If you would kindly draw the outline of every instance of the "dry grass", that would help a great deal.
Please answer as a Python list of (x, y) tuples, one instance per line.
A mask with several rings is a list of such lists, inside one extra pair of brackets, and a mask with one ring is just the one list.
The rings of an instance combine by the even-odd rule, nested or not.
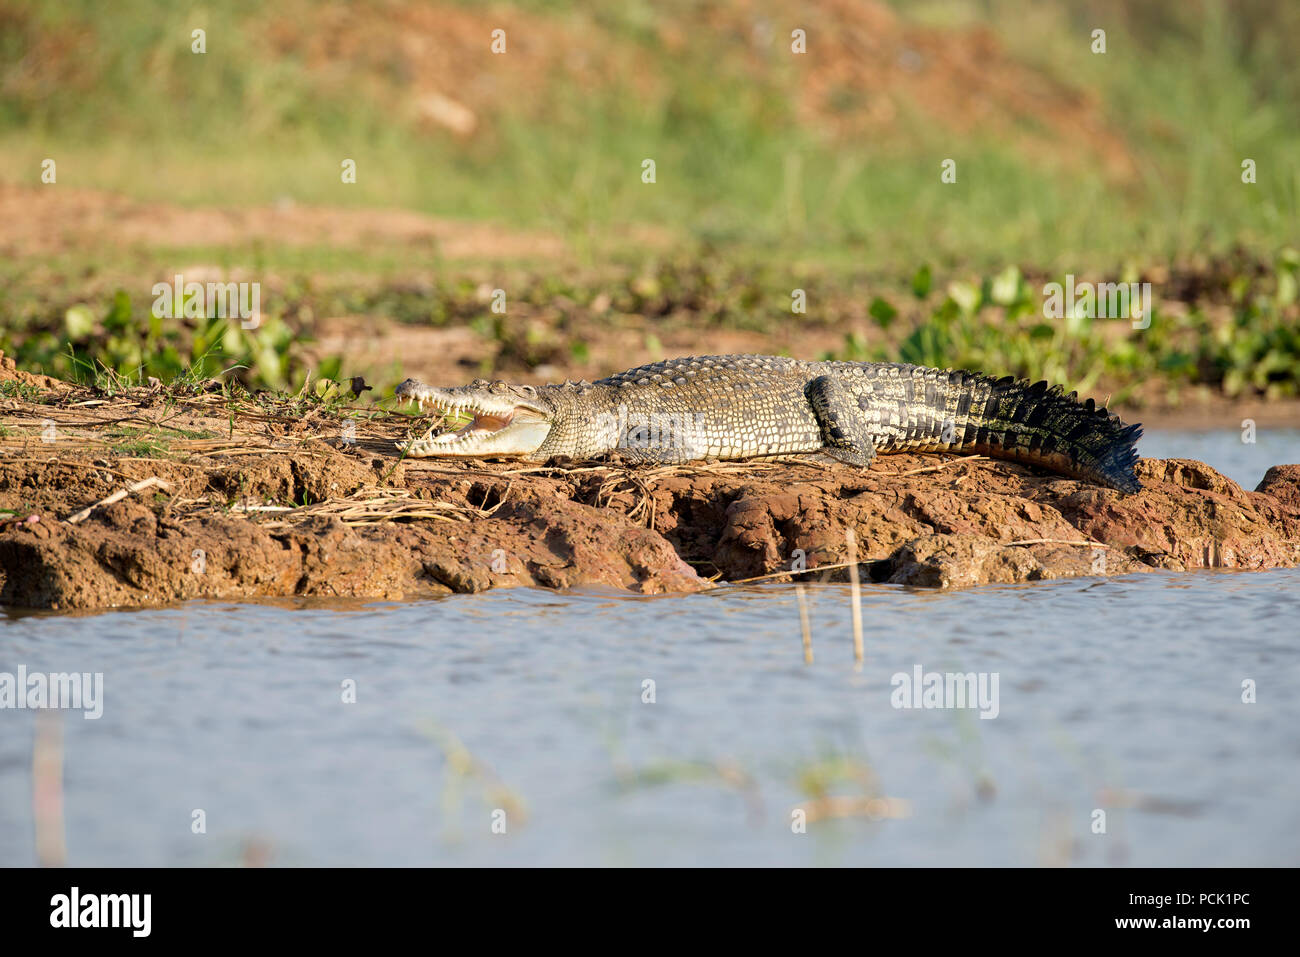
[(245, 511), (267, 510), (281, 513), (277, 520), (260, 523), (267, 527), (286, 527), (310, 518), (322, 516), (334, 517), (346, 525), (367, 525), (417, 519), (428, 519), (445, 522), (468, 522), (475, 518), (488, 517), (507, 500), (505, 494), (491, 509), (480, 509), (452, 503), (422, 499), (406, 489), (368, 488), (359, 490), (351, 495), (297, 508), (246, 506)]

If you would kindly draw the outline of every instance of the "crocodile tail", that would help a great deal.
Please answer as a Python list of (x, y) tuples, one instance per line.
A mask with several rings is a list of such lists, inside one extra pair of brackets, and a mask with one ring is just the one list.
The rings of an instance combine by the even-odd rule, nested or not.
[(1080, 402), (1075, 392), (1066, 394), (1060, 386), (1049, 386), (1044, 380), (1034, 384), (1008, 377), (994, 379), (969, 373), (953, 373), (965, 377), (963, 384), (971, 390), (971, 401), (965, 421), (965, 434), (959, 437), (959, 447), (982, 454), (1044, 467), (1070, 476), (1096, 482), (1130, 494), (1142, 490), (1134, 468), (1139, 457), (1135, 445), (1142, 433), (1141, 424), (1128, 425), (1090, 398)]

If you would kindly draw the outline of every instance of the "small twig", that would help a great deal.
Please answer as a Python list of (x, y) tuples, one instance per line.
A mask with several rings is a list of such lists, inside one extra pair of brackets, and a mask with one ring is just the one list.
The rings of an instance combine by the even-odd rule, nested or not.
[(149, 487), (158, 486), (170, 491), (170, 484), (157, 476), (154, 476), (134, 483), (126, 488), (119, 491), (65, 519), (66, 523), (73, 524), (81, 521), (86, 518), (97, 508), (113, 504), (125, 498), (129, 494), (141, 491)]
[(1086, 540), (1068, 540), (1045, 538), (1012, 541), (1004, 544), (1015, 546), (1020, 546), (1040, 544), (1054, 544), (1076, 546), (1087, 546), (1099, 548), (1110, 548), (1111, 546), (1098, 542)]
[(861, 596), (857, 557), (857, 548), (856, 535), (853, 529), (846, 529), (846, 536), (848, 549), (850, 582), (851, 586), (852, 620), (854, 647), (854, 656), (857, 667), (861, 667), (863, 660), (862, 616), (861, 607)]
[(988, 459), (988, 456), (980, 455), (974, 455), (957, 458), (937, 465), (924, 467), (908, 470), (895, 472), (880, 471), (876, 474), (894, 476), (906, 476), (936, 472), (962, 463)]
[[(801, 570), (787, 570), (726, 582), (730, 585), (737, 585), (744, 584), (781, 577), (829, 571), (847, 567), (855, 563), (843, 562), (809, 567)], [(864, 561), (876, 561), (876, 559), (865, 559)]]
[(194, 469), (202, 471), (206, 471), (204, 466), (172, 459), (164, 459), (135, 456), (117, 456), (117, 461), (133, 461), (157, 463), (161, 463)]
[(66, 860), (65, 826), (63, 804), (63, 741), (62, 714), (57, 711), (41, 711), (36, 713), (36, 725), (32, 764), (32, 801), (37, 861), (42, 867), (62, 867)]
[(799, 608), (803, 640), (804, 658), (806, 664), (813, 664), (813, 655), (810, 625), (805, 589), (802, 584), (796, 584), (796, 594)]
[(16, 458), (0, 459), (0, 465), (12, 463), (23, 462), (36, 464), (64, 466), (82, 468), (111, 473), (129, 481), (133, 480), (132, 476), (106, 466), (97, 465), (92, 463), (67, 460), (56, 458)]
[(772, 460), (773, 464), (784, 465), (798, 465), (825, 471), (835, 468), (835, 466), (829, 464), (804, 457), (794, 456), (781, 456)]
[(504, 505), (513, 487), (513, 480), (508, 483), (505, 492), (501, 496), (497, 503), (488, 510), (479, 509), (485, 517), (491, 516)]

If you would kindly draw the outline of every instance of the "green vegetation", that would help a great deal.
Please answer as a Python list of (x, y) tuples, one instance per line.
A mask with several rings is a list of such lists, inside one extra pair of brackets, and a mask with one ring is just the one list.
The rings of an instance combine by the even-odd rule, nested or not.
[[(23, 365), (113, 392), (156, 379), (194, 387), (223, 374), (250, 387), (300, 391), (310, 382), (314, 398), (335, 403), (348, 392), (339, 375), (378, 375), (374, 385), (382, 393), (402, 377), (400, 370), (345, 369), (341, 357), (313, 360), (310, 315), (333, 309), (382, 316), (396, 323), (440, 326), (466, 325), (495, 347), (495, 358), (480, 370), (483, 374), (585, 359), (585, 338), (609, 320), (605, 311), (650, 322), (644, 337), (648, 353), (663, 351), (653, 330), (656, 321), (685, 321), (696, 329), (761, 331), (791, 322), (822, 330), (846, 327), (865, 310), (865, 331), (844, 333), (840, 348), (823, 352), (822, 358), (905, 362), (976, 369), (1065, 383), (1080, 390), (1109, 389), (1116, 403), (1152, 399), (1143, 386), (1159, 381), (1172, 399), (1183, 386), (1208, 386), (1230, 397), (1251, 394), (1274, 398), (1300, 395), (1300, 324), (1296, 323), (1300, 255), (1287, 248), (1270, 264), (1229, 260), (1208, 271), (1171, 277), (1195, 294), (1189, 301), (1155, 301), (1147, 329), (1122, 318), (1092, 318), (1079, 312), (1046, 319), (1042, 286), (1056, 276), (1029, 280), (1014, 266), (975, 280), (953, 280), (938, 290), (930, 266), (920, 267), (898, 290), (843, 274), (817, 273), (800, 278), (811, 306), (806, 316), (791, 313), (790, 276), (770, 264), (701, 257), (667, 260), (612, 276), (560, 280), (543, 274), (524, 278), (509, 318), (491, 313), (470, 281), (435, 283), (416, 294), (404, 283), (375, 285), (365, 290), (296, 286), (287, 298), (271, 297), (270, 311), (257, 329), (243, 329), (238, 321), (212, 318), (161, 321), (120, 288), (100, 303), (101, 313), (80, 302), (49, 322), (32, 321), (19, 336), (0, 332), (0, 347)], [(1131, 271), (1116, 279), (1136, 283), (1140, 274)], [(5, 390), (31, 388), (5, 382)]]
[[(426, 28), (429, 51), (376, 54), (344, 34), (393, 12), (389, 5), (347, 5), (299, 0), (273, 6), (240, 0), (199, 12), (159, 0), (107, 5), (89, 0), (1, 4), (0, 145), (12, 179), (37, 183), (43, 157), (59, 159), (60, 181), (188, 203), (295, 201), (393, 207), (564, 230), (595, 260), (603, 259), (602, 233), (627, 222), (655, 224), (711, 242), (770, 250), (810, 250), (903, 267), (923, 258), (993, 267), (1012, 259), (1056, 267), (1102, 266), (1124, 255), (1175, 257), (1224, 248), (1243, 238), (1274, 246), (1295, 241), (1300, 202), (1300, 129), (1294, 122), (1300, 91), (1300, 11), (1286, 0), (1236, 6), (1212, 1), (1144, 3), (1142, 12), (1073, 1), (1026, 13), (1021, 3), (927, 2), (897, 5), (915, 31), (990, 26), (999, 38), (998, 58), (983, 65), (1023, 83), (1012, 67), (1027, 61), (1054, 84), (1041, 103), (980, 101), (990, 120), (958, 131), (928, 118), (943, 105), (918, 104), (887, 127), (857, 130), (875, 91), (844, 83), (807, 110), (797, 94), (831, 57), (849, 57), (835, 45), (835, 24), (819, 14), (804, 61), (789, 52), (789, 11), (778, 2), (721, 8), (715, 30), (697, 4), (521, 4), (485, 15), (465, 4), (466, 31), (439, 30), (440, 17), (393, 19), (390, 40), (409, 23)], [(421, 72), (435, 48), (476, 72), (445, 93), (472, 103), (480, 124), (468, 141), (420, 117)], [(1096, 124), (1057, 137), (1049, 124), (1090, 97), (1097, 100)], [(494, 58), (487, 33), (498, 22), (516, 30), (516, 51)], [(1089, 35), (1097, 25), (1108, 27), (1106, 54), (1091, 53)], [(940, 183), (940, 161), (951, 156), (959, 164), (956, 184)], [(1259, 181), (1251, 188), (1240, 181), (1242, 158), (1256, 161)], [(339, 182), (343, 157), (358, 161), (357, 183)], [(599, 79), (568, 65), (565, 53), (588, 58)], [(191, 32), (206, 29), (207, 53), (191, 53)], [(657, 183), (640, 181), (645, 157), (657, 161)], [(870, 36), (872, 24), (847, 22), (842, 32)], [(480, 37), (481, 52), (443, 49)], [(905, 110), (914, 92), (907, 86), (890, 98)], [(501, 91), (479, 95), (472, 79)], [(991, 121), (1017, 107), (1003, 128)]]
[[(1226, 302), (1194, 302), (1176, 312), (1154, 307), (1147, 327), (1119, 318), (1092, 318), (1077, 311), (1058, 320), (1044, 319), (1043, 297), (1031, 289), (1014, 266), (980, 283), (953, 282), (939, 305), (902, 337), (895, 336), (873, 345), (857, 334), (848, 335), (843, 351), (827, 358), (907, 362), (931, 366), (994, 370), (1036, 381), (1065, 382), (1085, 393), (1101, 383), (1113, 389), (1116, 403), (1132, 401), (1142, 384), (1159, 380), (1174, 398), (1180, 386), (1208, 385), (1233, 398), (1251, 392), (1271, 399), (1300, 394), (1300, 328), (1295, 321), (1300, 255), (1287, 248), (1271, 271), (1261, 276), (1233, 275), (1223, 293)], [(879, 297), (873, 301), (870, 314), (887, 337), (900, 311)], [(921, 299), (929, 289), (922, 270), (913, 286)]]
[[(1276, 397), (1300, 393), (1296, 248), (1300, 246), (1300, 8), (1289, 0), (1024, 4), (1007, 0), (928, 0), (791, 9), (783, 3), (512, 3), (485, 11), (480, 4), (237, 0), (199, 11), (157, 0), (0, 3), (0, 181), (44, 190), (99, 188), (166, 205), (397, 208), (555, 235), (565, 253), (547, 261), (525, 243), (450, 262), (434, 240), (222, 242), (202, 235), (112, 236), (97, 250), (56, 245), (0, 263), (0, 348), (26, 368), (89, 382), (202, 381), (227, 370), (248, 386), (295, 390), (308, 378), (363, 372), (388, 387), (397, 370), (353, 369), (313, 349), (317, 320), (331, 315), (471, 330), (493, 348), (482, 372), (582, 363), (608, 317), (638, 317), (647, 353), (656, 349), (661, 321), (762, 332), (800, 323), (842, 330), (836, 356), (959, 365), (1057, 381), (1137, 401), (1146, 383)], [(264, 280), (263, 323), (253, 331), (221, 318), (154, 319), (147, 289), (191, 262)], [(1183, 289), (1156, 283), (1157, 311), (1145, 331), (1115, 320), (1043, 319), (1041, 284), (1069, 273), (1100, 278), (1192, 277)], [(510, 269), (510, 318), (490, 313), (479, 287)], [(791, 289), (808, 291), (808, 315), (791, 315)], [(58, 186), (40, 186), (44, 159), (57, 160)], [(807, 28), (808, 53), (791, 53), (792, 28)], [(510, 51), (494, 56), (489, 32), (506, 29)], [(449, 129), (447, 102), (470, 118), (464, 130)], [(342, 160), (356, 160), (356, 183), (341, 181)], [(193, 30), (205, 30), (206, 53), (191, 52)], [(1106, 53), (1094, 52), (1093, 29), (1106, 29)], [(956, 182), (940, 181), (946, 159), (955, 161)], [(643, 182), (644, 160), (654, 159), (655, 182)]]
[(19, 363), (62, 378), (98, 386), (107, 391), (138, 385), (153, 377), (163, 381), (201, 381), (232, 369), (247, 373), (246, 378), (268, 388), (286, 388), (293, 368), (290, 353), (294, 338), (287, 324), (276, 318), (264, 321), (257, 330), (243, 329), (238, 320), (208, 318), (189, 323), (160, 319), (147, 310), (136, 310), (131, 296), (119, 288), (100, 317), (87, 304), (74, 304), (63, 313), (62, 322), (51, 327), (29, 326), (14, 343), (8, 335), (0, 335), (0, 348), (15, 355)]
[(29, 402), (36, 402), (40, 400), (41, 391), (38, 387), (15, 380), (0, 381), (0, 397), (14, 398)]

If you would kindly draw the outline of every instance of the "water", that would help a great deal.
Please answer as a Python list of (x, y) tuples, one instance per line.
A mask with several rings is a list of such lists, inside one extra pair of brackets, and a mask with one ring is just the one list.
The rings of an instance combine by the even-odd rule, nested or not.
[[(854, 669), (847, 586), (810, 586), (814, 663), (804, 664), (794, 589), (775, 584), (663, 599), (518, 590), (413, 603), (192, 603), (172, 608), (99, 614), (0, 617), (0, 670), (103, 672), (103, 716), (89, 721), (73, 711), (43, 713), (62, 727), (67, 861), (78, 865), (353, 864), (984, 864), (1294, 865), (1300, 862), (1300, 741), (1299, 570), (1134, 575), (940, 593), (870, 585), (862, 591), (866, 664)], [(0, 863), (23, 865), (36, 861), (32, 799), (34, 711), (0, 710)], [(919, 666), (926, 671), (998, 674), (997, 717), (981, 720), (978, 709), (901, 709), (891, 706), (891, 678)], [(794, 834), (791, 811), (819, 793), (893, 798), (894, 818), (855, 816), (815, 822)], [(1208, 458), (1250, 487), (1283, 455), (1255, 456), (1233, 431)], [(491, 830), (496, 809), (504, 810), (505, 835)], [(1258, 703), (1243, 703), (1243, 684), (1253, 682)], [(356, 703), (344, 703), (344, 682), (356, 682)], [(196, 809), (204, 813), (206, 833), (191, 830)], [(1104, 834), (1094, 833), (1097, 809), (1106, 810)]]
[(1143, 456), (1154, 458), (1189, 458), (1207, 462), (1248, 491), (1254, 490), (1270, 466), (1280, 464), (1300, 464), (1300, 428), (1262, 428), (1256, 430), (1255, 443), (1242, 442), (1242, 430), (1177, 431), (1154, 429), (1146, 431), (1138, 445)]

